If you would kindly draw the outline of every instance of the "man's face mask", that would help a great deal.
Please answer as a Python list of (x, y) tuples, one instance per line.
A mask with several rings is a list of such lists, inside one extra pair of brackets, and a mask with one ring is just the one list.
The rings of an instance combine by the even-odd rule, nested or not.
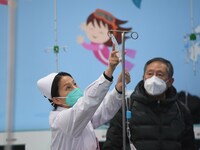
[(166, 91), (167, 87), (166, 82), (163, 80), (155, 76), (152, 76), (152, 77), (145, 80), (144, 83), (144, 87), (148, 94), (153, 95), (153, 96), (160, 95)]

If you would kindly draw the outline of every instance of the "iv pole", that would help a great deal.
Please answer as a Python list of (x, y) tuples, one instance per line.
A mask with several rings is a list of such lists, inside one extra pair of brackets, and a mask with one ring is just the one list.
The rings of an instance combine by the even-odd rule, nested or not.
[[(122, 126), (123, 142), (123, 150), (126, 150), (126, 93), (125, 95), (126, 90), (125, 73), (125, 35), (126, 33), (130, 33), (130, 31), (113, 30), (109, 30), (108, 35), (110, 35), (114, 32), (121, 32), (122, 44), (121, 56), (122, 62)], [(138, 36), (137, 32), (131, 32), (131, 38), (136, 40), (138, 37)], [(113, 43), (116, 44), (118, 43)]]
[(126, 116), (125, 118), (126, 110), (126, 105), (125, 100), (126, 102), (125, 95), (125, 85), (126, 87), (125, 78), (125, 40), (124, 36), (125, 38), (125, 34), (123, 31), (121, 34), (122, 38), (121, 36), (122, 40), (122, 57), (121, 55), (122, 59), (122, 100), (123, 98), (122, 105), (122, 122), (123, 132), (122, 130), (123, 138), (123, 150), (126, 150)]

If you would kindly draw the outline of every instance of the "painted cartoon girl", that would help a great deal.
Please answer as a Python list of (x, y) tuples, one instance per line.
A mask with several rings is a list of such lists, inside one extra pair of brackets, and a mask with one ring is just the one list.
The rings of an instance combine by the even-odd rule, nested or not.
[[(112, 47), (112, 42), (109, 36), (108, 35), (108, 31), (111, 30), (118, 30), (129, 31), (133, 28), (125, 28), (119, 26), (123, 24), (124, 24), (128, 21), (123, 21), (116, 18), (113, 15), (106, 11), (101, 9), (96, 9), (93, 13), (89, 15), (85, 24), (84, 23), (81, 27), (86, 34), (91, 43), (87, 43), (85, 42), (83, 37), (81, 36), (78, 37), (78, 43), (82, 45), (85, 49), (92, 51), (94, 55), (99, 61), (105, 65), (107, 65), (110, 52), (109, 48), (107, 47)], [(135, 50), (126, 49), (126, 55), (132, 58), (135, 57)], [(121, 33), (117, 32), (113, 32), (113, 33), (119, 45), (122, 41), (121, 38)], [(134, 64), (126, 60), (125, 59), (125, 63), (126, 69), (130, 71), (134, 65)], [(129, 38), (125, 36), (125, 39)]]

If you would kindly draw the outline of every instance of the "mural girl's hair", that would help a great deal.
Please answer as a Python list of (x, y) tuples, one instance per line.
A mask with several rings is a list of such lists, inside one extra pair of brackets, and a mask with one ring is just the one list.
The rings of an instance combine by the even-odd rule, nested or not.
[(102, 22), (104, 22), (111, 25), (113, 30), (117, 30), (118, 27), (117, 26), (115, 23), (116, 22), (116, 18), (111, 14), (110, 13), (100, 9), (95, 9), (97, 10), (93, 13), (95, 17), (95, 18), (99, 18), (100, 19), (104, 21)]
[[(104, 26), (106, 24), (108, 25), (108, 29), (111, 30), (118, 30), (129, 31), (133, 28), (124, 28), (119, 26), (122, 24), (124, 24), (128, 22), (126, 21), (125, 21), (118, 19), (115, 17), (110, 13), (104, 10), (100, 9), (96, 9), (95, 12), (92, 13), (87, 19), (87, 23), (88, 25), (91, 21), (94, 24), (95, 19), (97, 23), (100, 27), (100, 22), (102, 22)], [(113, 33), (119, 44), (121, 44), (122, 40), (121, 37), (121, 33), (119, 32), (113, 32)], [(112, 42), (113, 41), (109, 40), (105, 43), (104, 44), (108, 46), (112, 46)], [(124, 38), (127, 39), (127, 37)]]

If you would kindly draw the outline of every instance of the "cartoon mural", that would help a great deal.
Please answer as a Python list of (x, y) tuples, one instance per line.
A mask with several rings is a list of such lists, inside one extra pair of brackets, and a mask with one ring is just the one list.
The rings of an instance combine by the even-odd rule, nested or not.
[(8, 0), (0, 0), (0, 4), (7, 5), (8, 4)]
[[(86, 34), (91, 43), (86, 43), (84, 40), (83, 36), (79, 36), (77, 40), (79, 44), (80, 44), (86, 49), (92, 51), (94, 55), (102, 64), (107, 65), (108, 63), (108, 59), (110, 52), (109, 47), (113, 46), (112, 45), (112, 41), (108, 35), (109, 30), (116, 30), (131, 31), (132, 28), (126, 28), (119, 26), (128, 22), (118, 19), (110, 13), (104, 10), (100, 9), (96, 9), (93, 13), (91, 13), (87, 19), (86, 23), (81, 24), (81, 28)], [(126, 56), (131, 57), (129, 58), (134, 58), (135, 56), (136, 51), (131, 49), (126, 49)], [(125, 65), (126, 69), (130, 71), (134, 66), (135, 65), (131, 62), (127, 60), (125, 60)], [(119, 45), (122, 41), (121, 37), (121, 33), (115, 32), (113, 33)], [(129, 37), (125, 37), (126, 40)]]
[(136, 7), (139, 8), (141, 7), (141, 4), (142, 0), (132, 0)]

